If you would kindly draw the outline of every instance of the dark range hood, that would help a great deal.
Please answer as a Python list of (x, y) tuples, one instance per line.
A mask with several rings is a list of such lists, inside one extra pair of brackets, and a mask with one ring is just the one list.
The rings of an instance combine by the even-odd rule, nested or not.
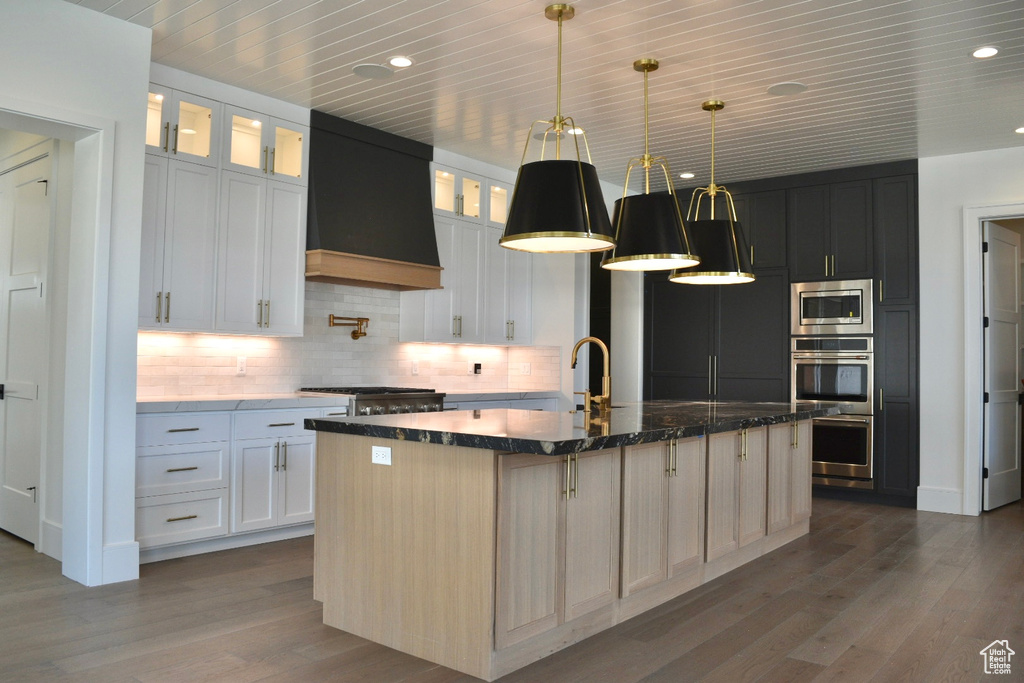
[(403, 290), (440, 288), (440, 267), (433, 224), (429, 166), (433, 153), (430, 146), (313, 110), (311, 115), (306, 277), (311, 280), (378, 288)]

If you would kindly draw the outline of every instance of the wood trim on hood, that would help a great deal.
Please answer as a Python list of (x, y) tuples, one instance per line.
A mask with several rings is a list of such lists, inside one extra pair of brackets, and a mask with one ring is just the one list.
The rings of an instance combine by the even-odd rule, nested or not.
[(405, 291), (427, 289), (441, 289), (441, 267), (437, 266), (317, 249), (306, 251), (306, 279), (320, 282)]

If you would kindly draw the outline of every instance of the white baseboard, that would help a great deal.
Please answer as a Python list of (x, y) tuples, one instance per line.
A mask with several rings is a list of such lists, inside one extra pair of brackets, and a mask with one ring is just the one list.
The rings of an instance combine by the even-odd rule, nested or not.
[(956, 514), (965, 514), (963, 510), (963, 492), (958, 489), (935, 488), (919, 486), (917, 490), (917, 510)]
[(62, 559), (62, 526), (57, 524), (43, 519), (41, 526), (41, 534), (39, 542), (38, 551), (59, 561)]
[(141, 564), (248, 546), (311, 535), (314, 531), (314, 523), (308, 523), (299, 525), (270, 529), (247, 533), (231, 535), (210, 539), (160, 547), (143, 549), (138, 558)]
[(139, 544), (135, 541), (121, 543), (103, 546), (102, 583), (108, 584), (139, 579)]

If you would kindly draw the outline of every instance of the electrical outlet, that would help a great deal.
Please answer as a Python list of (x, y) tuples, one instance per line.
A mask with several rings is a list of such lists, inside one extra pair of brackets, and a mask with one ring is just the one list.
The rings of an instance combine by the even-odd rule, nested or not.
[(382, 446), (371, 446), (371, 460), (372, 464), (386, 465), (390, 466), (392, 464), (391, 457), (391, 448)]
[(479, 375), (482, 374), (482, 364), (480, 363), (474, 363), (473, 366), (473, 374)]
[(470, 362), (467, 363), (467, 374), (471, 375), (474, 374), (474, 363), (470, 361)]
[(522, 363), (520, 369), (521, 375), (531, 375), (531, 363)]
[(411, 375), (415, 376), (419, 375), (419, 365), (418, 360), (411, 360)]
[(247, 357), (243, 356), (236, 356), (236, 373), (238, 376), (242, 376), (246, 375), (247, 363)]

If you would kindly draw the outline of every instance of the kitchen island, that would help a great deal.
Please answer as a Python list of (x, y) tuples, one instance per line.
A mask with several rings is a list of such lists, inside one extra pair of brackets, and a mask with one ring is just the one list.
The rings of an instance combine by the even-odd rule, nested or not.
[(486, 680), (498, 678), (668, 600), (807, 533), (811, 499), (810, 418), (837, 412), (807, 404), (707, 402), (648, 402), (615, 407), (605, 415), (500, 409), (307, 420), (306, 427), (318, 430), (314, 597), (323, 603), (325, 624)]

